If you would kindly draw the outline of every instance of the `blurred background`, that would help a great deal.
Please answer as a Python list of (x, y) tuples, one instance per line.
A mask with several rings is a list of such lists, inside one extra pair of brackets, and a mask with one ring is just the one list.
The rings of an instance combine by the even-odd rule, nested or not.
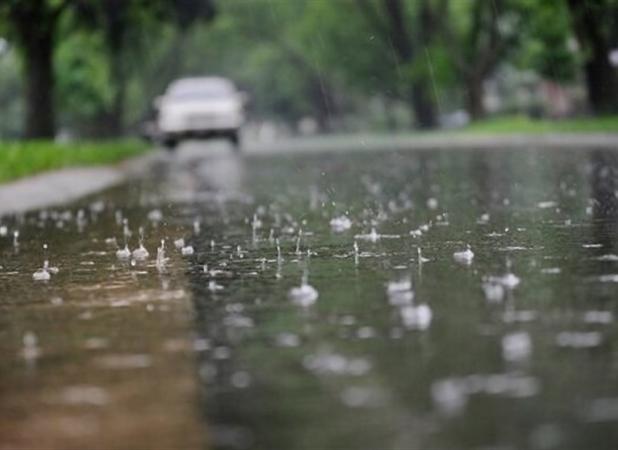
[(460, 127), (497, 116), (515, 123), (617, 114), (618, 110), (618, 0), (605, 0), (207, 0), (1, 0), (0, 11), (0, 138), (100, 138), (137, 134), (154, 114), (153, 101), (173, 79), (185, 76), (218, 75), (230, 78), (249, 96), (247, 133), (258, 140), (285, 135), (446, 128)]

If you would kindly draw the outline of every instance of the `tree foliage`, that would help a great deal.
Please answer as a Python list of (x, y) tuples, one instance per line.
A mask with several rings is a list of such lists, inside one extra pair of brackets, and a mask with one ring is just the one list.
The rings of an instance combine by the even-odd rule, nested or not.
[[(502, 69), (533, 71), (538, 77), (560, 83), (585, 82), (593, 112), (613, 111), (617, 106), (616, 69), (608, 64), (607, 53), (618, 45), (618, 0), (336, 0), (97, 0), (4, 0), (0, 2), (0, 33), (10, 48), (0, 55), (0, 108), (5, 119), (0, 133), (15, 134), (18, 127), (26, 137), (52, 136), (60, 128), (79, 135), (118, 135), (138, 125), (148, 114), (152, 100), (174, 78), (185, 75), (220, 74), (232, 78), (251, 94), (252, 116), (286, 123), (293, 129), (302, 118), (313, 117), (324, 132), (373, 122), (377, 113), (389, 125), (435, 127), (443, 113), (464, 107), (474, 119), (486, 115), (483, 100), (487, 83)], [(25, 114), (24, 126), (19, 127), (16, 114)], [(20, 61), (21, 76), (15, 66)]]

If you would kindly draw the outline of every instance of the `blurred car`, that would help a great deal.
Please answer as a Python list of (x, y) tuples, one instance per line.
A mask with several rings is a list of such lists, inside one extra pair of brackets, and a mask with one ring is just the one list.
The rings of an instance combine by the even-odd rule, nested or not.
[(181, 140), (189, 138), (202, 138), (223, 137), (229, 139), (237, 150), (240, 145), (240, 129), (244, 121), (244, 105), (246, 97), (244, 93), (240, 92), (230, 80), (219, 77), (196, 77), (176, 80), (169, 85), (164, 95), (155, 99), (155, 107), (158, 113), (156, 124), (157, 132), (164, 145), (172, 150)]

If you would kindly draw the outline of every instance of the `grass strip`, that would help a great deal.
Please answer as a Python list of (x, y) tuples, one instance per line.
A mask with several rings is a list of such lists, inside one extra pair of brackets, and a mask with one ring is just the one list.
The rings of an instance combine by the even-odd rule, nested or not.
[(144, 153), (153, 147), (146, 143), (135, 139), (126, 139), (124, 140), (89, 141), (79, 141), (67, 143), (59, 143), (48, 141), (0, 141), (0, 182), (3, 182), (45, 171), (75, 166), (89, 166), (111, 164)]

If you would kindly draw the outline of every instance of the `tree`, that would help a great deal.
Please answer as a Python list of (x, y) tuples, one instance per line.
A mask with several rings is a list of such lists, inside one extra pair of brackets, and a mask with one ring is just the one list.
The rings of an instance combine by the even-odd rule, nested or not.
[(177, 31), (175, 45), (171, 45), (172, 51), (162, 62), (167, 67), (175, 68), (179, 65), (179, 56), (184, 38), (193, 25), (201, 21), (211, 21), (215, 14), (215, 9), (212, 0), (102, 0), (92, 3), (82, 3), (75, 20), (82, 23), (93, 32), (100, 31), (107, 59), (108, 77), (111, 93), (111, 101), (100, 114), (99, 134), (113, 136), (122, 135), (124, 131), (127, 85), (130, 79), (131, 62), (139, 61), (141, 52), (148, 47), (143, 37), (154, 32), (165, 24), (171, 24)]
[(107, 57), (111, 95), (109, 106), (102, 111), (101, 118), (103, 134), (116, 135), (121, 133), (124, 123), (124, 113), (127, 82), (130, 78), (129, 67), (128, 47), (138, 48), (144, 39), (136, 38), (142, 25), (149, 22), (170, 23), (184, 30), (200, 20), (210, 20), (214, 15), (214, 6), (212, 0), (102, 0), (95, 2), (87, 0), (3, 0), (0, 4), (0, 25), (3, 25), (22, 57), (26, 98), (26, 108), (24, 134), (25, 138), (53, 138), (56, 132), (57, 118), (54, 97), (57, 79), (54, 64), (56, 46), (60, 32), (65, 39), (77, 29), (92, 34), (101, 33), (104, 51)]
[(618, 77), (616, 69), (612, 66), (609, 60), (609, 54), (612, 47), (610, 43), (610, 37), (618, 25), (618, 0), (566, 0), (571, 13), (573, 30), (583, 51), (584, 57), (584, 71), (589, 102), (590, 106), (595, 113), (609, 113), (618, 111)]
[(171, 26), (172, 31), (167, 38), (170, 42), (163, 54), (159, 55), (159, 58), (153, 69), (157, 75), (148, 90), (151, 95), (161, 91), (168, 83), (179, 75), (183, 68), (183, 58), (190, 53), (187, 49), (190, 33), (198, 24), (210, 23), (218, 13), (214, 0), (159, 0), (160, 2), (155, 14), (156, 18), (155, 25), (156, 29), (145, 34), (154, 33), (159, 34), (166, 25)]
[(573, 46), (572, 33), (568, 7), (563, 0), (546, 0), (542, 2), (531, 0), (522, 1), (525, 14), (525, 19), (520, 27), (521, 43), (518, 49), (518, 54), (513, 58), (513, 62), (524, 68), (533, 70), (544, 78), (558, 82), (572, 81), (576, 79), (579, 63), (579, 56)]
[[(308, 0), (254, 0), (250, 2), (242, 1), (229, 1), (221, 4), (221, 14), (211, 33), (199, 36), (199, 40), (217, 42), (214, 46), (199, 49), (199, 59), (191, 67), (222, 73), (252, 87), (257, 111), (264, 116), (279, 119), (294, 128), (298, 120), (306, 116), (313, 116), (321, 131), (328, 132), (335, 128), (339, 113), (338, 89), (334, 85), (331, 71), (322, 66), (322, 60), (314, 45), (321, 30), (314, 30), (310, 40), (304, 33), (306, 23), (305, 14), (308, 8), (325, 3)], [(201, 42), (197, 47), (204, 47)]]
[(0, 116), (2, 119), (0, 122), (0, 139), (4, 136), (8, 136), (12, 138), (18, 137), (21, 129), (20, 124), (20, 119), (22, 115), (22, 107), (23, 103), (20, 95), (21, 87), (21, 79), (18, 64), (17, 57), (8, 44), (4, 39), (0, 37)]
[(455, 68), (463, 84), (466, 98), (466, 109), (472, 119), (481, 119), (486, 113), (483, 101), (485, 82), (518, 45), (520, 37), (523, 12), (519, 3), (511, 0), (494, 0), (492, 1), (455, 2), (449, 4), (445, 2), (442, 16), (441, 31)]
[(417, 8), (411, 12), (407, 9), (408, 4), (398, 0), (381, 0), (377, 5), (368, 0), (357, 0), (357, 6), (388, 48), (392, 48), (397, 57), (396, 64), (406, 66), (409, 71), (409, 96), (418, 126), (422, 128), (431, 128), (436, 126), (438, 122), (436, 100), (433, 95), (434, 91), (431, 81), (431, 73), (425, 70), (426, 62), (423, 50), (429, 47), (435, 42), (440, 12), (432, 0), (421, 0), (416, 2)]
[(29, 138), (49, 138), (55, 136), (56, 117), (54, 105), (54, 95), (55, 79), (53, 63), (53, 56), (60, 16), (72, 5), (69, 0), (62, 1), (44, 0), (5, 0), (0, 5), (0, 19), (4, 20), (9, 36), (13, 37), (22, 55), (25, 80), (26, 101), (25, 136)]
[(109, 74), (109, 79), (112, 91), (111, 107), (105, 117), (107, 133), (111, 135), (122, 135), (124, 126), (124, 114), (127, 77), (127, 62), (124, 54), (126, 49), (128, 32), (132, 22), (138, 21), (136, 11), (138, 6), (136, 1), (124, 0), (100, 0), (98, 4), (100, 26), (102, 30), (108, 60)]

